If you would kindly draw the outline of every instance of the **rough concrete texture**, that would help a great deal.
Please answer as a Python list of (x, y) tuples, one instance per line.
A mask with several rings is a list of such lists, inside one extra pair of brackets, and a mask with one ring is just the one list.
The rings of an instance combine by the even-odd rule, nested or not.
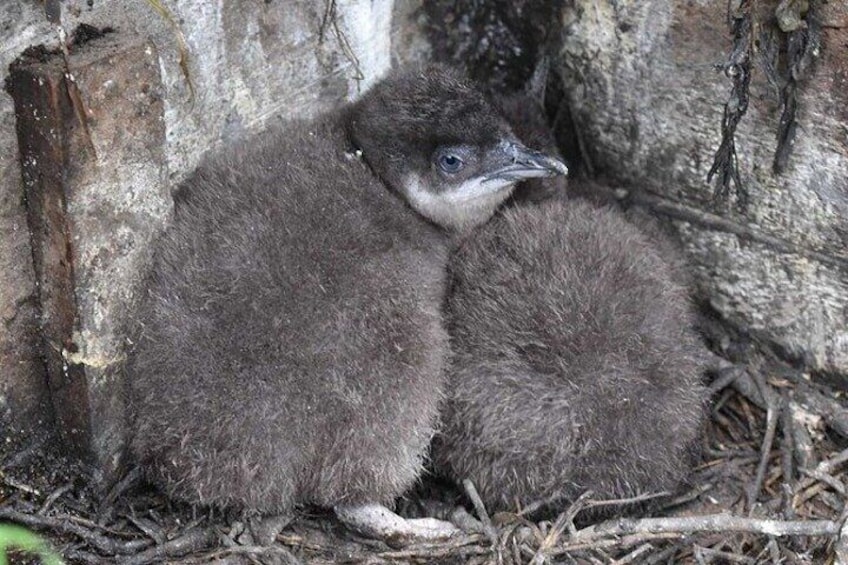
[[(716, 208), (711, 201), (713, 189), (705, 180), (720, 139), (722, 110), (731, 88), (730, 80), (714, 66), (726, 62), (733, 39), (727, 28), (726, 3), (673, 0), (594, 2), (580, 0), (568, 4), (563, 16), (562, 41), (557, 61), (585, 151), (596, 171), (625, 186), (640, 187), (677, 206), (669, 206), (689, 252), (697, 266), (700, 283), (711, 303), (730, 320), (767, 338), (813, 370), (848, 374), (848, 145), (845, 128), (848, 117), (848, 6), (839, 2), (824, 3), (818, 15), (824, 23), (820, 56), (800, 88), (797, 137), (786, 173), (777, 177), (771, 170), (780, 111), (776, 89), (768, 84), (759, 69), (754, 70), (750, 107), (735, 135), (742, 177), (751, 197), (746, 213), (731, 205)], [(763, 18), (773, 14), (777, 1), (760, 3)]]
[[(91, 2), (47, 2), (61, 7), (62, 28), (68, 36), (78, 23), (115, 28), (115, 37), (148, 37), (159, 54), (165, 137), (160, 147), (170, 189), (195, 166), (201, 155), (218, 141), (258, 129), (274, 117), (309, 116), (357, 95), (387, 70), (390, 62), (390, 28), (393, 0), (343, 0), (320, 2), (306, 0), (234, 1), (211, 3), (201, 0), (162, 3), (173, 13), (171, 19), (159, 13), (146, 1), (95, 0)], [(87, 188), (67, 201), (71, 243), (79, 264), (74, 274), (74, 300), (83, 318), (71, 340), (80, 350), (64, 349), (71, 368), (81, 365), (94, 381), (102, 363), (110, 366), (119, 356), (119, 331), (134, 282), (142, 276), (139, 246), (157, 230), (171, 203), (160, 201), (143, 203), (145, 195), (126, 192), (126, 179), (133, 179), (133, 186), (141, 186), (157, 175), (134, 162), (130, 140), (138, 117), (124, 115), (123, 134), (103, 137), (94, 123), (92, 133), (99, 160), (112, 154), (112, 143), (122, 147), (117, 158), (104, 161), (78, 181)], [(0, 410), (20, 429), (45, 416), (39, 405), (46, 393), (37, 353), (42, 350), (34, 338), (33, 276), (24, 218), (22, 188), (12, 102), (6, 93), (0, 93), (0, 231), (3, 235), (0, 307), (4, 320), (15, 318), (15, 326), (5, 324), (0, 336)], [(27, 47), (40, 44), (56, 47), (59, 33), (45, 18), (42, 2), (0, 2), (0, 68), (4, 70)], [(95, 107), (109, 79), (98, 74), (87, 78), (80, 94)], [(181, 68), (180, 32), (186, 40), (188, 79)], [(121, 226), (112, 230), (97, 223), (104, 214)]]

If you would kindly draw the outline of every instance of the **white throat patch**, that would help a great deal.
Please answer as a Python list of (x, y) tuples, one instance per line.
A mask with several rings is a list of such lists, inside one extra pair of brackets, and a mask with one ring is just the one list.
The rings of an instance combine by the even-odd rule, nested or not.
[(460, 231), (480, 225), (489, 220), (497, 208), (510, 194), (516, 182), (505, 180), (494, 180), (484, 183), (478, 178), (470, 179), (455, 189), (448, 192), (436, 193), (427, 190), (422, 184), (420, 177), (413, 174), (405, 178), (402, 187), (403, 192), (411, 206), (422, 215), (441, 226)]

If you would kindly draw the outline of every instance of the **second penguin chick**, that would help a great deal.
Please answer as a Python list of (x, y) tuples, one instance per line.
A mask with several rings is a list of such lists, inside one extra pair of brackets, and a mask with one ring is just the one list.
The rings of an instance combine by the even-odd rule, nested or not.
[(596, 499), (614, 499), (674, 489), (687, 474), (705, 414), (707, 391), (700, 381), (705, 364), (685, 288), (675, 282), (674, 268), (645, 235), (610, 208), (597, 208), (581, 200), (565, 201), (554, 199), (536, 206), (512, 207), (467, 239), (451, 260), (452, 288), (448, 301), (448, 325), (454, 352), (442, 429), (433, 446), (434, 467), (458, 481), (471, 478), (490, 510), (507, 510), (545, 499), (557, 499), (552, 509), (561, 508), (589, 489)]

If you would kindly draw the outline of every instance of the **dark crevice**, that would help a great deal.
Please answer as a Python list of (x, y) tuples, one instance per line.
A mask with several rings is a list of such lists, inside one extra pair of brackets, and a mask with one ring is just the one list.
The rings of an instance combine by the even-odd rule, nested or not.
[(108, 26), (102, 28), (98, 28), (89, 24), (81, 23), (74, 30), (71, 37), (71, 45), (75, 46), (79, 46), (93, 40), (98, 39), (115, 32), (115, 28)]
[(516, 91), (526, 85), (542, 55), (551, 32), (557, 27), (565, 0), (546, 1), (540, 0), (436, 0), (424, 3), (423, 9), (427, 19), (426, 32), (433, 48), (434, 59), (449, 62), (463, 69), (474, 79), (494, 89)]

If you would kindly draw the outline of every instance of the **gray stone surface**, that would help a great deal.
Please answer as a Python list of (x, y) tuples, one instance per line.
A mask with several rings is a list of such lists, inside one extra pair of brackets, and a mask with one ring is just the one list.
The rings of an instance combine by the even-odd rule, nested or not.
[(6, 140), (15, 138), (14, 122), (10, 99), (0, 96), (0, 441), (23, 440), (44, 430), (44, 424), (50, 421), (44, 369), (40, 356), (40, 339), (38, 333), (38, 310), (32, 263), (29, 233), (20, 185), (20, 173), (17, 167), (16, 152), (8, 150)]
[(426, 28), (428, 23), (426, 14), (424, 10), (424, 0), (402, 0), (395, 3), (391, 23), (391, 52), (392, 66), (397, 66), (411, 64), (421, 64), (433, 59), (431, 45), (427, 37)]
[[(46, 377), (40, 356), (41, 342), (38, 333), (38, 307), (18, 157), (13, 104), (11, 98), (0, 90), (0, 441), (24, 441), (34, 434), (45, 431), (45, 423), (51, 421)], [(40, 29), (26, 23), (40, 18), (36, 2), (9, 2), (0, 6), (0, 74), (4, 74), (10, 62), (41, 33), (46, 33), (46, 22)]]
[[(776, 177), (771, 169), (780, 112), (776, 90), (755, 70), (748, 113), (743, 119), (736, 137), (742, 177), (750, 193), (750, 207), (743, 213), (731, 205), (715, 208), (711, 202), (713, 187), (705, 182), (714, 151), (719, 146), (722, 109), (731, 89), (730, 80), (713, 66), (727, 61), (731, 43), (724, 2), (670, 0), (578, 1), (567, 4), (556, 65), (564, 80), (576, 124), (594, 169), (621, 185), (640, 187), (657, 196), (678, 219), (675, 223), (697, 268), (700, 285), (715, 308), (730, 320), (771, 340), (813, 370), (848, 374), (848, 163), (848, 112), (848, 54), (843, 47), (848, 40), (848, 6), (838, 2), (824, 3), (820, 16), (825, 24), (819, 58), (799, 92), (798, 134), (786, 173)], [(777, 5), (775, 1), (760, 3), (765, 15)]]
[[(92, 383), (113, 387), (114, 370), (121, 357), (121, 328), (129, 311), (134, 286), (143, 274), (146, 246), (165, 222), (171, 202), (161, 197), (193, 168), (202, 154), (217, 142), (260, 128), (276, 116), (308, 116), (356, 96), (389, 69), (392, 0), (339, 0), (332, 2), (293, 0), (208, 2), (197, 0), (163, 3), (173, 11), (172, 21), (155, 11), (147, 1), (94, 0), (90, 7), (86, 2), (50, 2), (62, 5), (62, 29), (69, 35), (79, 22), (116, 29), (114, 36), (148, 38), (158, 53), (165, 136), (158, 146), (143, 149), (162, 154), (161, 181), (132, 145), (136, 116), (122, 115), (123, 136), (109, 134), (103, 140), (97, 123), (92, 124), (92, 138), (98, 150), (98, 166), (76, 178), (82, 189), (67, 201), (72, 251), (78, 263), (73, 279), (73, 300), (80, 316), (71, 337), (72, 347), (58, 346), (72, 372), (78, 366)], [(46, 392), (40, 354), (58, 351), (55, 343), (42, 343), (34, 336), (37, 305), (25, 216), (12, 101), (6, 93), (0, 93), (0, 229), (4, 239), (0, 251), (0, 309), (5, 324), (0, 329), (0, 415), (17, 431), (49, 416), (43, 408)], [(28, 0), (0, 2), (0, 75), (29, 45), (57, 46), (59, 34), (42, 14), (43, 4)], [(82, 97), (96, 107), (109, 78), (98, 73), (92, 77), (79, 76)], [(188, 80), (180, 65), (181, 51), (174, 22), (186, 39)], [(150, 192), (126, 190), (128, 185), (137, 187), (157, 185), (167, 188), (152, 200), (145, 200)], [(119, 407), (90, 407), (112, 412), (111, 418), (118, 418)], [(100, 438), (114, 445), (104, 428)], [(102, 99), (105, 106), (123, 101)], [(94, 450), (105, 453), (109, 450), (94, 444)], [(122, 149), (112, 156), (112, 145)]]
[(62, 55), (27, 57), (15, 63), (8, 83), (15, 102), (19, 146), (41, 316), (43, 348), (55, 416), (65, 442), (93, 459), (107, 472), (117, 467), (123, 445), (124, 423), (122, 368), (125, 339), (124, 326), (137, 293), (138, 283), (152, 256), (153, 242), (170, 218), (171, 202), (165, 167), (163, 105), (157, 53), (153, 43), (133, 36), (113, 33), (76, 48), (66, 64)]

